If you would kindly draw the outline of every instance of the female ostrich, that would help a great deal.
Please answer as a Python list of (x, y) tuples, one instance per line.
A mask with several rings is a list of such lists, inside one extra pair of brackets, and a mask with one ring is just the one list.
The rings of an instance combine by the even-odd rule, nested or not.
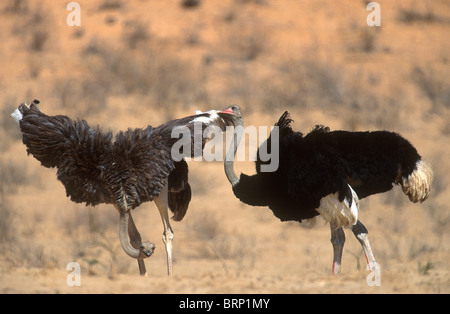
[[(373, 194), (385, 192), (392, 189), (394, 183), (402, 186), (404, 192), (412, 202), (422, 202), (429, 196), (433, 173), (429, 164), (423, 160), (412, 145), (398, 134), (385, 131), (365, 132), (330, 131), (327, 127), (317, 126), (306, 136), (299, 132), (294, 132), (289, 125), (292, 121), (286, 111), (274, 126), (278, 128), (278, 133), (272, 132), (268, 139), (259, 147), (256, 162), (256, 174), (251, 176), (243, 174), (238, 178), (234, 171), (234, 158), (241, 135), (235, 131), (233, 141), (227, 154), (225, 165), (225, 171), (236, 197), (246, 204), (257, 206), (268, 206), (281, 221), (291, 220), (300, 222), (304, 219), (310, 219), (320, 214), (330, 223), (331, 237), (334, 253), (332, 274), (340, 272), (342, 251), (345, 240), (344, 227), (350, 227), (363, 248), (370, 270), (377, 266), (367, 237), (368, 231), (358, 219), (359, 200)], [(260, 160), (260, 148), (270, 151), (276, 140), (279, 145), (279, 168), (273, 172), (263, 172), (260, 167), (267, 163)], [(224, 112), (230, 115), (235, 126), (243, 126), (240, 108), (235, 106)]]
[[(188, 180), (188, 166), (184, 159), (176, 161), (172, 157), (171, 150), (173, 145), (179, 138), (172, 138), (172, 129), (185, 126), (190, 132), (191, 140), (200, 137), (202, 148), (206, 141), (203, 137), (203, 130), (208, 126), (217, 126), (223, 130), (230, 123), (226, 114), (223, 120), (215, 110), (171, 121), (156, 128), (149, 126), (144, 129), (131, 129), (117, 133), (114, 140), (111, 131), (104, 133), (98, 127), (92, 128), (83, 120), (73, 120), (63, 115), (49, 116), (40, 111), (37, 106), (39, 100), (34, 100), (29, 107), (25, 102), (11, 115), (19, 122), (28, 154), (32, 154), (44, 166), (50, 168), (57, 167), (57, 177), (65, 187), (67, 195), (75, 202), (94, 206), (102, 203), (113, 204), (120, 214), (119, 235), (122, 248), (131, 257), (137, 259), (141, 276), (146, 273), (144, 259), (152, 255), (155, 245), (151, 242), (143, 242), (131, 216), (131, 210), (148, 201), (154, 201), (158, 207), (164, 227), (163, 240), (166, 249), (168, 274), (172, 275), (172, 248), (173, 232), (169, 222), (168, 207), (173, 212), (175, 221), (181, 221), (186, 213), (191, 197), (191, 190)], [(193, 149), (189, 152), (182, 152), (183, 156), (191, 156), (202, 151)]]

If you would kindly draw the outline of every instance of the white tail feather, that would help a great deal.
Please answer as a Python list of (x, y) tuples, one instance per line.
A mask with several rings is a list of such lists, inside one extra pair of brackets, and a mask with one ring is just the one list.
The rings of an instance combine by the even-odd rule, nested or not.
[(418, 202), (422, 202), (428, 198), (431, 189), (431, 185), (433, 178), (433, 172), (430, 164), (422, 159), (416, 163), (416, 169), (406, 178), (402, 178), (402, 187), (404, 192), (409, 198), (414, 203)]
[(23, 116), (22, 113), (18, 110), (20, 109), (16, 109), (11, 115), (17, 122), (20, 122), (22, 120)]

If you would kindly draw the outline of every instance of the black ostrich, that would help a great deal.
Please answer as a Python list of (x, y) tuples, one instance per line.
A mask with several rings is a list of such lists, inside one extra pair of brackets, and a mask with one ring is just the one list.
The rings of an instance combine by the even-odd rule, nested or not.
[[(341, 259), (345, 236), (343, 227), (350, 227), (362, 246), (370, 269), (374, 269), (376, 265), (367, 235), (368, 231), (358, 219), (359, 200), (373, 194), (386, 192), (396, 184), (401, 185), (404, 192), (412, 202), (422, 202), (429, 196), (433, 173), (429, 164), (423, 160), (416, 150), (406, 139), (395, 133), (385, 131), (367, 132), (330, 131), (327, 127), (317, 126), (307, 135), (291, 130), (289, 113), (285, 112), (275, 125), (278, 133), (272, 132), (268, 139), (259, 147), (256, 162), (256, 174), (251, 176), (243, 174), (238, 177), (234, 171), (234, 158), (241, 135), (236, 130), (225, 163), (225, 171), (236, 197), (246, 204), (257, 206), (268, 206), (281, 221), (300, 221), (312, 218), (320, 214), (330, 223), (331, 237), (334, 253), (332, 273), (336, 274), (340, 271)], [(260, 159), (260, 151), (264, 146), (264, 151), (270, 151), (276, 140), (279, 145), (279, 168), (273, 172), (263, 172), (260, 167), (266, 163)], [(232, 117), (234, 126), (242, 126), (243, 123), (239, 107), (235, 106), (226, 111)]]
[(91, 128), (85, 120), (73, 120), (64, 115), (49, 116), (40, 111), (37, 105), (40, 101), (36, 100), (29, 106), (24, 103), (11, 115), (19, 122), (28, 154), (32, 154), (44, 167), (57, 168), (57, 177), (65, 187), (67, 196), (74, 202), (94, 206), (101, 203), (114, 204), (120, 215), (120, 223), (119, 234), (122, 247), (130, 257), (137, 259), (141, 276), (146, 274), (144, 259), (151, 256), (155, 247), (153, 243), (142, 241), (131, 215), (131, 210), (148, 201), (154, 201), (159, 210), (164, 228), (163, 239), (167, 255), (168, 276), (172, 275), (172, 242), (174, 234), (169, 221), (168, 208), (172, 211), (174, 221), (181, 221), (185, 215), (191, 198), (191, 190), (188, 180), (188, 166), (184, 158), (174, 160), (171, 150), (174, 143), (183, 137), (172, 137), (172, 130), (178, 127), (185, 127), (189, 132), (191, 142), (200, 137), (200, 143), (193, 143), (189, 152), (177, 152), (185, 157), (200, 153), (207, 139), (202, 135), (207, 126), (217, 126), (223, 130), (230, 124), (229, 115), (225, 114), (223, 120), (220, 112), (214, 110), (171, 121), (155, 128), (149, 126), (144, 129), (130, 129), (116, 134), (114, 139), (111, 131), (104, 133), (99, 127)]

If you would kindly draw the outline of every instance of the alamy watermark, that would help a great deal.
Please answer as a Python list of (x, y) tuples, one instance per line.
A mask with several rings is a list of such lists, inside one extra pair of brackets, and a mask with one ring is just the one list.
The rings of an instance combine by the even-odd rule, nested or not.
[(81, 286), (81, 268), (79, 263), (75, 262), (71, 262), (67, 264), (66, 269), (66, 270), (71, 272), (66, 276), (66, 284), (71, 287), (76, 286), (78, 287)]
[(67, 16), (66, 21), (67, 25), (70, 26), (81, 26), (81, 7), (79, 3), (77, 2), (71, 2), (67, 4), (66, 9), (66, 10), (71, 11)]
[(375, 262), (374, 265), (373, 264), (371, 268), (368, 264), (367, 267), (367, 269), (371, 271), (370, 272), (367, 276), (366, 278), (366, 282), (369, 287), (376, 286), (381, 286), (381, 268), (379, 264)]
[[(273, 172), (277, 170), (279, 165), (279, 126), (272, 126), (270, 134), (270, 150), (267, 141), (269, 134), (269, 128), (265, 126), (248, 126), (244, 128), (243, 126), (231, 127), (227, 126), (225, 132), (217, 126), (208, 126), (203, 131), (201, 122), (194, 123), (193, 134), (190, 128), (186, 126), (175, 127), (172, 131), (171, 138), (179, 138), (173, 145), (171, 151), (171, 156), (174, 161), (181, 161), (182, 159), (198, 161), (231, 161), (235, 159), (238, 161), (256, 161), (258, 156), (256, 152), (259, 146), (259, 158), (262, 162), (260, 172)], [(233, 138), (236, 145), (240, 141), (241, 145), (237, 148), (236, 155), (234, 155)], [(211, 140), (203, 146), (203, 138), (210, 138)], [(248, 155), (246, 152), (246, 144), (248, 138)], [(224, 152), (227, 153), (224, 160)], [(224, 133), (225, 135), (225, 145), (224, 142)]]
[(368, 26), (381, 26), (381, 8), (378, 2), (371, 2), (367, 4), (366, 9), (367, 10), (372, 12), (367, 15), (366, 22)]
[[(81, 5), (77, 2), (69, 2), (66, 7), (66, 10), (71, 12), (67, 15), (66, 22), (68, 26), (81, 26)], [(368, 26), (381, 26), (381, 8), (379, 2), (371, 2), (367, 4), (366, 9), (368, 11), (372, 11), (367, 15), (366, 21)]]

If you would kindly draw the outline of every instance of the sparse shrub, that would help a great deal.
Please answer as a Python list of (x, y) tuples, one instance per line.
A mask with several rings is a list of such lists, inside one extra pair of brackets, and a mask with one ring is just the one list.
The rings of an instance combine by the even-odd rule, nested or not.
[(192, 225), (192, 229), (195, 233), (195, 236), (199, 238), (200, 239), (209, 240), (207, 239), (212, 239), (218, 235), (221, 231), (219, 230), (220, 228), (220, 223), (216, 216), (213, 214), (204, 213), (202, 221), (197, 221), (196, 223)]
[(1, 249), (1, 245), (8, 242), (12, 241), (15, 237), (16, 231), (14, 220), (14, 214), (12, 208), (8, 204), (3, 186), (4, 186), (2, 183), (0, 186), (0, 251)]
[(381, 28), (377, 27), (368, 27), (364, 26), (366, 27), (362, 27), (355, 29), (354, 33), (356, 34), (354, 40), (349, 47), (350, 52), (363, 53), (373, 53), (376, 49), (377, 34), (379, 33)]
[(26, 6), (27, 8), (22, 14), (20, 19), (17, 19), (13, 26), (12, 33), (25, 39), (25, 46), (32, 52), (42, 52), (49, 41), (51, 33), (52, 16), (48, 14), (46, 8), (40, 4), (33, 7)]
[(266, 51), (269, 46), (267, 32), (269, 30), (265, 27), (263, 22), (254, 17), (245, 16), (245, 18), (240, 16), (234, 17), (233, 23), (230, 23), (230, 28), (225, 36), (226, 36), (228, 44), (227, 45), (233, 57), (246, 61), (252, 61)]
[(19, 185), (27, 184), (30, 182), (27, 173), (27, 169), (26, 165), (20, 165), (13, 161), (14, 160), (8, 159), (0, 158), (0, 184), (2, 185), (2, 189), (4, 193), (15, 193)]
[(411, 72), (411, 77), (413, 81), (420, 89), (429, 99), (432, 103), (432, 112), (439, 113), (445, 108), (450, 108), (450, 84), (445, 74), (437, 70), (430, 66), (425, 67), (421, 67), (415, 66)]
[[(402, 98), (391, 94), (379, 93), (377, 83), (378, 78), (369, 73), (360, 72), (352, 73), (345, 67), (326, 61), (321, 61), (320, 58), (302, 57), (298, 59), (283, 60), (279, 67), (278, 74), (261, 82), (260, 96), (262, 99), (258, 101), (258, 105), (262, 104), (270, 111), (275, 109), (280, 110), (317, 109), (338, 115), (344, 121), (347, 128), (355, 129), (362, 125), (366, 127), (389, 128), (398, 128), (399, 117), (402, 104)], [(401, 90), (396, 90), (395, 93), (401, 94)]]
[(196, 221), (191, 228), (194, 232), (194, 236), (199, 239), (202, 244), (199, 250), (197, 250), (199, 258), (218, 259), (226, 273), (234, 270), (238, 276), (243, 271), (253, 267), (256, 258), (255, 239), (251, 236), (247, 236), (234, 232), (228, 232), (222, 227), (219, 219), (214, 214), (205, 212), (202, 216), (202, 220)]
[(419, 274), (424, 275), (429, 275), (430, 270), (434, 268), (434, 265), (429, 261), (424, 264), (418, 262), (418, 270)]
[(401, 22), (406, 23), (404, 24), (423, 23), (430, 23), (439, 22), (441, 19), (431, 11), (428, 9), (424, 12), (419, 12), (414, 6), (410, 6), (412, 7), (398, 9), (397, 19)]
[(279, 66), (278, 75), (271, 80), (264, 90), (265, 103), (272, 108), (284, 108), (288, 109), (294, 107), (312, 107), (326, 108), (336, 104), (342, 103), (343, 90), (339, 70), (331, 65), (312, 58), (302, 58), (293, 60), (286, 60)]
[(43, 50), (46, 43), (48, 39), (49, 34), (47, 30), (41, 27), (34, 29), (31, 33), (31, 35), (29, 45), (30, 50), (38, 52)]
[(150, 38), (150, 35), (147, 29), (148, 27), (144, 24), (141, 22), (137, 20), (132, 20), (134, 21), (127, 21), (125, 29), (123, 35), (122, 34), (123, 39), (127, 44), (130, 49), (136, 49), (138, 45), (142, 42), (144, 42)]
[(192, 9), (197, 7), (201, 4), (201, 0), (182, 0), (181, 2), (181, 6), (184, 8), (188, 9)]
[(60, 222), (63, 226), (67, 236), (71, 240), (66, 242), (71, 249), (72, 259), (80, 263), (82, 268), (86, 268), (89, 275), (95, 275), (106, 274), (112, 278), (119, 273), (126, 273), (131, 261), (126, 257), (124, 262), (121, 258), (127, 256), (122, 254), (121, 245), (117, 242), (116, 233), (110, 233), (111, 229), (115, 229), (118, 220), (116, 212), (109, 206), (104, 211), (100, 208), (88, 207), (77, 205), (72, 205), (73, 208), (68, 208), (69, 214), (61, 218)]
[(69, 78), (56, 82), (54, 86), (54, 92), (59, 100), (62, 107), (66, 110), (65, 114), (69, 116), (75, 114), (81, 117), (85, 118), (87, 115), (97, 113), (105, 109), (107, 104), (108, 90), (102, 83), (90, 77), (84, 79), (82, 78), (74, 78), (68, 77)]
[(105, 0), (99, 5), (99, 9), (100, 11), (109, 10), (118, 10), (122, 9), (123, 5), (123, 4), (121, 0)]
[(5, 12), (16, 14), (24, 14), (28, 12), (29, 8), (28, 0), (9, 0), (8, 3), (5, 8)]
[(206, 96), (205, 91), (202, 86), (202, 79), (199, 72), (194, 69), (192, 64), (176, 57), (163, 54), (148, 44), (141, 50), (114, 49), (93, 39), (85, 51), (85, 55), (90, 58), (87, 63), (93, 79), (97, 86), (101, 86), (114, 95), (124, 94), (128, 95), (132, 94), (144, 96), (151, 104), (159, 106), (165, 104), (162, 108), (166, 111), (168, 116), (173, 113), (174, 108), (203, 101)]

